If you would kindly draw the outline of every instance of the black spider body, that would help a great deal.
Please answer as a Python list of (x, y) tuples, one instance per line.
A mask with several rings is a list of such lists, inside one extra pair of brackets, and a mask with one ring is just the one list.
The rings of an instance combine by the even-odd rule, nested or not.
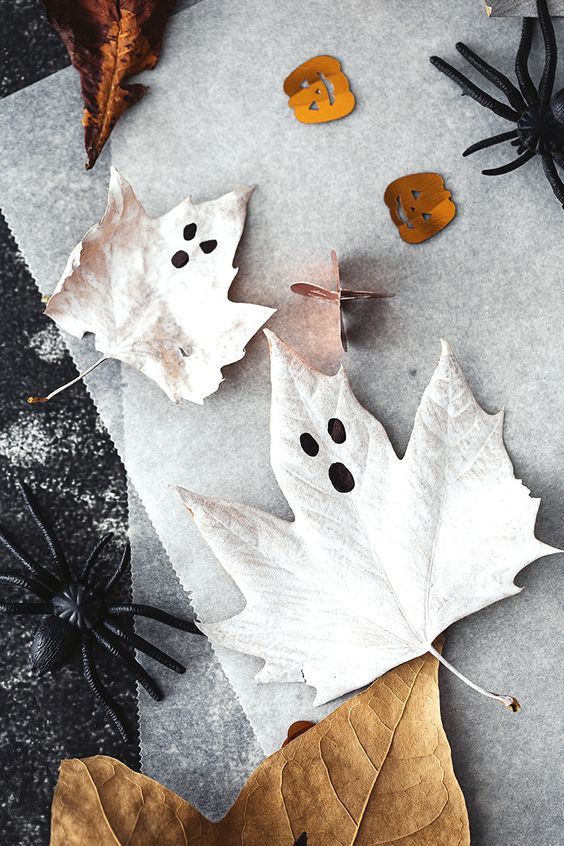
[(458, 52), (479, 72), (505, 94), (509, 105), (495, 98), (481, 89), (453, 67), (437, 56), (432, 56), (431, 61), (434, 66), (457, 84), (463, 92), (501, 117), (515, 124), (515, 129), (490, 137), (470, 146), (462, 155), (466, 156), (494, 145), (510, 141), (519, 156), (503, 166), (482, 171), (483, 175), (493, 176), (505, 174), (517, 169), (537, 155), (541, 156), (544, 172), (554, 192), (564, 208), (564, 184), (556, 166), (564, 167), (564, 88), (553, 95), (557, 61), (557, 45), (553, 26), (546, 0), (537, 0), (538, 17), (545, 45), (545, 64), (538, 90), (531, 79), (528, 68), (535, 19), (524, 17), (520, 43), (515, 62), (515, 70), (518, 87), (513, 84), (508, 77), (490, 65), (462, 43), (455, 45)]
[(39, 625), (32, 644), (31, 657), (32, 666), (39, 674), (60, 669), (80, 644), (82, 632), (87, 632), (103, 620), (103, 595), (80, 582), (71, 582), (51, 599), (49, 610), (53, 616), (47, 617)]
[(40, 675), (61, 668), (78, 649), (82, 654), (83, 672), (88, 685), (101, 702), (124, 740), (129, 739), (126, 723), (119, 708), (102, 685), (93, 660), (94, 647), (98, 647), (111, 654), (130, 672), (155, 700), (162, 700), (162, 693), (152, 678), (130, 652), (133, 647), (178, 673), (186, 672), (183, 665), (132, 631), (132, 624), (135, 614), (154, 619), (173, 627), (194, 633), (200, 633), (193, 622), (175, 617), (153, 606), (130, 604), (116, 605), (111, 599), (112, 592), (130, 565), (130, 545), (126, 545), (117, 569), (108, 580), (98, 580), (94, 573), (96, 562), (113, 535), (109, 532), (96, 544), (79, 572), (75, 572), (67, 561), (54, 531), (43, 515), (29, 489), (20, 483), (20, 489), (26, 506), (47, 542), (56, 574), (23, 552), (5, 531), (0, 528), (0, 542), (29, 570), (30, 576), (15, 574), (0, 574), (0, 582), (23, 587), (39, 601), (17, 603), (7, 602), (0, 604), (0, 613), (45, 615), (36, 632), (31, 649), (31, 664)]
[[(543, 112), (539, 103), (534, 103), (526, 109), (517, 122), (518, 136), (521, 142), (521, 146), (533, 151), (541, 153), (546, 150), (551, 156), (558, 155), (564, 151), (564, 126), (556, 117), (551, 108)], [(560, 97), (564, 92), (559, 92)]]
[(103, 611), (103, 594), (80, 582), (71, 582), (58, 594), (53, 597), (51, 604), (53, 614), (57, 617), (80, 630), (88, 630), (93, 628), (98, 622)]

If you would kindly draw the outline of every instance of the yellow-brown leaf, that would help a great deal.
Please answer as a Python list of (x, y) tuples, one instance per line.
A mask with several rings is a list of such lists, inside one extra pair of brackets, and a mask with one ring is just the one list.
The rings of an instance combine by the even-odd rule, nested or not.
[(63, 762), (53, 802), (51, 846), (240, 846), (291, 846), (306, 831), (308, 846), (466, 846), (471, 841), (464, 798), (453, 772), (450, 751), (440, 717), (436, 659), (427, 654), (388, 672), (375, 683), (263, 762), (251, 777), (226, 817), (218, 823), (210, 822), (185, 801), (152, 780), (105, 756)]

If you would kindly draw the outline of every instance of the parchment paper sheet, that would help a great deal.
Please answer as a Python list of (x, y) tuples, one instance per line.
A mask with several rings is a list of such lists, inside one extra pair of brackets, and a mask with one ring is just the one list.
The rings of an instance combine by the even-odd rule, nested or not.
[[(513, 158), (512, 149), (494, 148), (476, 161), (461, 159), (461, 151), (471, 142), (506, 129), (507, 125), (466, 98), (428, 63), (432, 52), (459, 63), (453, 44), (461, 38), (510, 73), (519, 37), (519, 20), (488, 20), (479, 5), (456, 0), (445, 17), (443, 4), (341, 2), (338, 6), (287, 0), (276, 7), (253, 0), (236, 3), (208, 1), (174, 22), (165, 58), (154, 76), (152, 108), (130, 113), (112, 138), (112, 157), (154, 212), (162, 212), (189, 190), (197, 199), (214, 196), (236, 184), (257, 183), (237, 263), (240, 268), (234, 296), (279, 307), (270, 326), (310, 357), (321, 334), (314, 331), (311, 313), (287, 290), (291, 281), (316, 278), (317, 268), (327, 268), (331, 246), (341, 257), (344, 284), (361, 287), (383, 285), (399, 294), (392, 302), (351, 306), (351, 352), (346, 362), (358, 398), (382, 419), (398, 450), (404, 450), (418, 403), (438, 356), (440, 335), (450, 339), (480, 400), (490, 409), (507, 406), (506, 439), (518, 472), (545, 501), (538, 531), (546, 541), (563, 545), (562, 500), (564, 460), (559, 446), (564, 403), (557, 391), (562, 372), (561, 311), (564, 303), (561, 240), (564, 219), (537, 162), (507, 178), (488, 181), (478, 170)], [(476, 843), (535, 842), (541, 830), (548, 844), (559, 838), (561, 768), (547, 744), (558, 745), (563, 721), (552, 691), (561, 689), (561, 559), (552, 559), (521, 576), (529, 591), (458, 625), (447, 640), (447, 655), (473, 677), (523, 698), (525, 712), (515, 719), (443, 675), (443, 709), (467, 796), (476, 798), (473, 817)], [(257, 336), (242, 363), (226, 369), (226, 381), (202, 408), (171, 406), (155, 387), (130, 370), (125, 377), (126, 464), (182, 581), (192, 589), (195, 609), (203, 616), (224, 616), (243, 603), (179, 506), (162, 507), (163, 487), (175, 481), (211, 495), (237, 499), (287, 516), (287, 508), (270, 472), (268, 458), (269, 377), (266, 343)], [(388, 183), (401, 174), (435, 169), (444, 175), (459, 207), (459, 216), (439, 237), (418, 248), (401, 243), (381, 198)], [(324, 52), (339, 57), (359, 103), (348, 119), (323, 126), (302, 126), (292, 117), (281, 86), (286, 75), (305, 59)], [(298, 686), (254, 686), (252, 678), (260, 662), (218, 649), (221, 660), (266, 752), (278, 745), (290, 721), (313, 716), (310, 695)], [(145, 441), (149, 408), (153, 443)], [(326, 348), (315, 351), (317, 360), (332, 358)], [(316, 313), (325, 319), (330, 306), (317, 305)], [(557, 21), (562, 44), (564, 27)]]
[[(203, 637), (165, 628), (156, 621), (138, 619), (136, 631), (183, 662), (187, 668), (186, 676), (177, 677), (164, 667), (139, 655), (141, 661), (158, 681), (166, 695), (161, 703), (154, 703), (143, 690), (139, 689), (139, 727), (142, 744), (142, 762), (144, 771), (149, 775), (162, 774), (168, 787), (185, 796), (209, 817), (221, 817), (234, 801), (248, 773), (258, 765), (263, 757), (254, 738), (252, 731), (239, 706), (207, 639)], [(130, 533), (133, 555), (137, 562), (134, 574), (134, 594), (146, 598), (154, 596), (156, 584), (160, 603), (174, 614), (185, 615), (187, 598), (134, 490), (130, 486), (129, 499)]]
[[(518, 39), (519, 21), (488, 21), (479, 5), (456, 0), (447, 19), (438, 0), (423, 5), (345, 2), (336, 9), (286, 0), (280, 9), (255, 2), (207, 2), (173, 20), (161, 66), (150, 75), (152, 93), (116, 127), (112, 155), (150, 209), (161, 212), (191, 190), (197, 200), (246, 182), (258, 183), (239, 257), (235, 296), (281, 307), (271, 326), (306, 354), (316, 347), (315, 318), (327, 322), (328, 305), (311, 312), (286, 287), (299, 278), (324, 281), (331, 246), (340, 254), (343, 283), (360, 287), (384, 283), (399, 296), (388, 304), (357, 304), (347, 365), (357, 395), (383, 422), (400, 452), (405, 448), (416, 407), (438, 355), (438, 336), (448, 336), (481, 402), (492, 410), (504, 404), (507, 410), (506, 441), (518, 472), (544, 501), (538, 533), (548, 542), (563, 545), (562, 498), (564, 459), (559, 448), (564, 400), (560, 399), (562, 279), (560, 239), (564, 218), (536, 162), (506, 178), (491, 182), (479, 175), (479, 167), (508, 160), (512, 154), (495, 147), (476, 162), (462, 160), (459, 153), (473, 140), (501, 131), (500, 120), (464, 98), (427, 63), (432, 51), (452, 60), (455, 41), (462, 37), (489, 59), (510, 69)], [(447, 657), (480, 682), (513, 691), (524, 703), (524, 713), (514, 718), (442, 675), (443, 711), (459, 777), (469, 803), (476, 843), (554, 844), (561, 835), (560, 713), (562, 626), (560, 558), (539, 564), (519, 578), (528, 588), (520, 597), (499, 604), (454, 627), (447, 641)], [(194, 606), (203, 615), (232, 613), (242, 602), (167, 489), (172, 481), (288, 514), (268, 466), (268, 367), (265, 341), (257, 337), (243, 362), (226, 370), (227, 381), (203, 408), (172, 406), (155, 386), (130, 369), (125, 376), (125, 452), (127, 468), (184, 583), (194, 590)], [(441, 236), (418, 248), (402, 244), (381, 200), (386, 184), (403, 173), (429, 169), (443, 173), (459, 207), (459, 216)], [(357, 110), (343, 122), (321, 127), (303, 127), (292, 118), (281, 89), (284, 76), (303, 60), (324, 51), (339, 56), (357, 97)], [(310, 693), (299, 686), (254, 687), (255, 661), (222, 650), (222, 662), (265, 748), (277, 746), (290, 721), (309, 716)], [(32, 248), (43, 227), (44, 184), (53, 163), (44, 164), (45, 149), (14, 172), (9, 167), (22, 156), (24, 116), (5, 148), (1, 181), (3, 204), (18, 238)], [(315, 358), (329, 364), (334, 349), (321, 349)], [(27, 171), (28, 197), (14, 196), (21, 187)], [(71, 208), (59, 210), (63, 221), (73, 219)], [(62, 254), (83, 234), (78, 229)], [(16, 124), (22, 103), (10, 112)]]

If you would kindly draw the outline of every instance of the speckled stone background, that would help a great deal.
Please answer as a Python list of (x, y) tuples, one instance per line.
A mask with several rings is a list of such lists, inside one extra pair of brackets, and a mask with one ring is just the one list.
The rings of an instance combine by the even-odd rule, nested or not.
[[(101, 425), (92, 402), (83, 385), (64, 395), (55, 407), (28, 408), (24, 398), (39, 386), (62, 384), (76, 373), (55, 326), (43, 316), (41, 299), (3, 219), (0, 223), (0, 294), (2, 303), (0, 341), (0, 523), (17, 535), (26, 549), (40, 557), (43, 551), (37, 532), (23, 512), (12, 481), (16, 474), (30, 482), (49, 511), (71, 560), (80, 560), (97, 536), (106, 531), (116, 531), (116, 543), (122, 543), (127, 527), (126, 476), (111, 441)], [(49, 841), (50, 803), (60, 758), (104, 753), (116, 756), (131, 766), (138, 767), (138, 745), (125, 746), (110, 727), (83, 680), (79, 661), (56, 674), (35, 679), (29, 665), (29, 651), (37, 617), (0, 617), (0, 842), (5, 846), (41, 846)], [(68, 57), (56, 34), (48, 26), (41, 0), (0, 0), (0, 97), (9, 94), (67, 65)], [(136, 719), (136, 685), (121, 672), (112, 674), (112, 661), (101, 661), (102, 676), (134, 724)], [(17, 571), (18, 565), (0, 552), (1, 571)], [(104, 562), (110, 567), (119, 551), (114, 545)]]

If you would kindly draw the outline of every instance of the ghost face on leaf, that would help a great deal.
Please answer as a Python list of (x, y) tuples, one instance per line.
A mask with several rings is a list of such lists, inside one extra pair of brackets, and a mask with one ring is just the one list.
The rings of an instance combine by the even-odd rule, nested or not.
[(43, 398), (30, 398), (30, 401), (46, 401), (75, 382), (108, 358), (115, 358), (137, 368), (158, 384), (174, 402), (182, 398), (198, 403), (217, 389), (222, 379), (221, 367), (244, 357), (245, 345), (271, 315), (274, 309), (228, 300), (228, 291), (237, 271), (233, 266), (233, 258), (243, 230), (247, 204), (252, 189), (238, 189), (212, 201), (194, 204), (189, 197), (161, 217), (149, 217), (128, 182), (112, 167), (107, 208), (101, 221), (90, 229), (71, 254), (61, 279), (45, 311), (62, 329), (77, 337), (92, 332), (102, 357), (76, 379)]
[(498, 600), (520, 592), (513, 579), (522, 568), (538, 558), (558, 551), (535, 539), (534, 528), (539, 503), (516, 477), (502, 441), (502, 414), (488, 415), (477, 404), (447, 344), (421, 402), (405, 456), (399, 460), (381, 424), (356, 401), (342, 367), (333, 377), (318, 372), (270, 332), (272, 388), (271, 461), (278, 482), (295, 516), (292, 523), (247, 506), (210, 499), (180, 488), (179, 493), (208, 544), (243, 593), (247, 603), (242, 613), (221, 622), (202, 621), (199, 626), (214, 641), (265, 660), (257, 682), (306, 682), (316, 688), (318, 705), (364, 686), (392, 668), (428, 651), (476, 690), (517, 711), (514, 697), (489, 692), (469, 681), (433, 648), (433, 641), (448, 625)]

